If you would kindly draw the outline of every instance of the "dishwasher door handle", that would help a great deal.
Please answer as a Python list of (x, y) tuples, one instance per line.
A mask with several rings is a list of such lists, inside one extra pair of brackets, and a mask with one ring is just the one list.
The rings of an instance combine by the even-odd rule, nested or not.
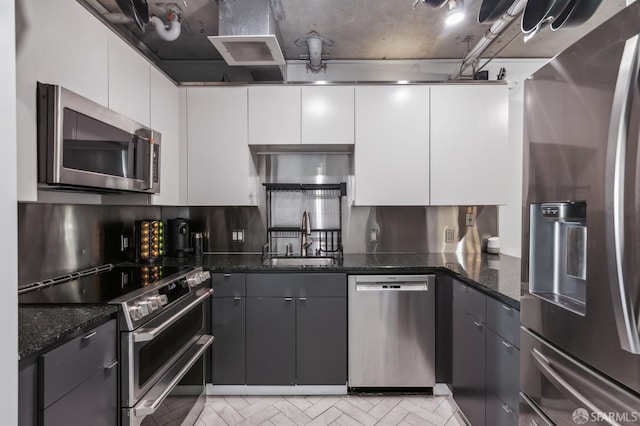
[(356, 291), (429, 291), (429, 286), (427, 281), (423, 282), (410, 282), (390, 283), (386, 282), (382, 283), (356, 283)]

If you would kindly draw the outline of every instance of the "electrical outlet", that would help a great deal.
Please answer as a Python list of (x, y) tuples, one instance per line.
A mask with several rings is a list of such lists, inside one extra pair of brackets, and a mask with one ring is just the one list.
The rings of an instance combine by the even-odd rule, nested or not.
[(455, 233), (453, 229), (445, 229), (445, 242), (448, 243), (454, 243), (455, 241)]
[(236, 243), (243, 242), (244, 242), (244, 229), (234, 229), (232, 232), (232, 242)]
[(377, 243), (378, 241), (378, 229), (370, 229), (369, 232), (369, 243)]
[(466, 223), (466, 226), (475, 226), (475, 222), (476, 216), (474, 213), (466, 213), (465, 219)]

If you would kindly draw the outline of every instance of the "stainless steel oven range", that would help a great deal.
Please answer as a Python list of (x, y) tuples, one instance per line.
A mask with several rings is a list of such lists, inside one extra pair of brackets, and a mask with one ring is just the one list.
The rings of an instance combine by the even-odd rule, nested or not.
[(54, 283), (36, 283), (20, 290), (19, 303), (24, 304), (110, 304), (118, 306), (120, 389), (121, 426), (142, 426), (159, 424), (155, 421), (162, 416), (162, 424), (175, 425), (194, 424), (204, 406), (205, 390), (205, 370), (207, 351), (214, 339), (206, 331), (206, 303), (213, 291), (210, 287), (210, 274), (201, 268), (154, 266), (117, 266), (107, 265), (96, 272)]

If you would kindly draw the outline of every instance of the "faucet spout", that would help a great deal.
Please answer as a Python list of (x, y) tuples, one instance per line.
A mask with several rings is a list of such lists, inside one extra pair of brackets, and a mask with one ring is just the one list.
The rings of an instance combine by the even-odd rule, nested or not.
[(312, 245), (313, 241), (309, 236), (311, 235), (311, 230), (310, 217), (309, 212), (305, 211), (302, 216), (301, 235), (301, 256), (305, 257), (307, 254), (308, 248)]

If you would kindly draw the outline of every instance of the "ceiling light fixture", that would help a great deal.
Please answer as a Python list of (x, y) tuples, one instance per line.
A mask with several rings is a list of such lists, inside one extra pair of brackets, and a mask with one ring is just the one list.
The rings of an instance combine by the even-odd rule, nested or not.
[(459, 6), (457, 0), (449, 0), (448, 5), (448, 10), (446, 15), (445, 24), (448, 26), (454, 25), (460, 23), (465, 17), (464, 11), (461, 6)]

